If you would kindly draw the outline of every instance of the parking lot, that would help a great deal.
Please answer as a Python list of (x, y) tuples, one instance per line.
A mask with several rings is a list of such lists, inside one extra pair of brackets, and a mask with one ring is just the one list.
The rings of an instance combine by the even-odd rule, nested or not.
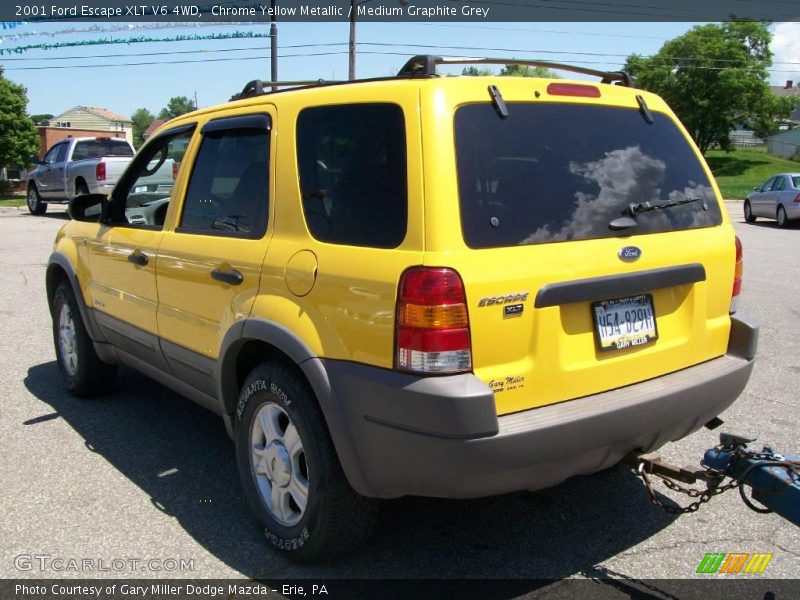
[[(409, 498), (386, 502), (373, 543), (346, 559), (319, 566), (298, 566), (271, 552), (240, 494), (233, 449), (219, 418), (128, 369), (123, 369), (114, 394), (99, 400), (76, 400), (64, 393), (55, 360), (44, 288), (44, 272), (54, 235), (67, 216), (56, 206), (43, 217), (30, 216), (25, 209), (0, 209), (0, 356), (0, 473), (3, 522), (0, 531), (0, 575), (5, 578), (22, 577), (97, 576), (91, 572), (41, 571), (37, 562), (28, 569), (16, 557), (33, 554), (101, 561), (135, 558), (152, 562), (132, 573), (138, 577), (373, 578), (545, 578), (620, 576), (633, 579), (692, 578), (705, 552), (760, 552), (774, 555), (766, 573), (773, 578), (795, 578), (800, 571), (800, 530), (774, 515), (758, 515), (747, 509), (734, 491), (715, 498), (696, 513), (674, 518), (651, 505), (641, 482), (623, 467), (572, 480), (550, 490), (468, 501)], [(726, 431), (751, 434), (785, 452), (800, 453), (797, 416), (800, 402), (800, 227), (779, 230), (774, 222), (743, 223), (739, 204), (728, 204), (744, 246), (745, 276), (740, 309), (761, 323), (760, 351), (750, 385), (737, 403), (723, 415)], [(704, 430), (661, 451), (671, 461), (696, 467), (705, 449), (716, 443), (718, 433)], [(104, 576), (132, 576), (129, 570), (113, 570)], [(188, 570), (165, 568), (181, 560)]]

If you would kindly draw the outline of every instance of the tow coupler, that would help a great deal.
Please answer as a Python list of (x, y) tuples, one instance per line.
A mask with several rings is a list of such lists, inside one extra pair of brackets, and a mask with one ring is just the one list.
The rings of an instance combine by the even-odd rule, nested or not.
[[(694, 470), (669, 464), (657, 457), (649, 457), (631, 453), (624, 460), (644, 482), (653, 503), (671, 514), (680, 514), (694, 512), (712, 497), (737, 487), (741, 498), (748, 507), (758, 513), (775, 513), (800, 527), (800, 456), (779, 454), (773, 447), (766, 445), (759, 451), (749, 449), (748, 444), (754, 442), (755, 438), (724, 433), (720, 433), (720, 444), (706, 451), (701, 462), (702, 469)], [(688, 505), (675, 507), (665, 503), (654, 493), (652, 476), (658, 477), (667, 488), (696, 499)], [(690, 488), (680, 484), (694, 484), (699, 481), (705, 482), (705, 489)], [(746, 487), (751, 488), (751, 497), (747, 496)], [(758, 507), (753, 500), (763, 505)]]

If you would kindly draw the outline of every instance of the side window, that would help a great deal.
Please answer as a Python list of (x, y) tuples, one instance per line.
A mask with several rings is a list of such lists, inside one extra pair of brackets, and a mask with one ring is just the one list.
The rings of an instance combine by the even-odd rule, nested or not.
[(299, 181), (306, 224), (313, 237), (324, 242), (357, 246), (384, 248), (397, 247), (405, 238), (407, 227), (407, 169), (405, 124), (402, 108), (393, 104), (357, 104), (316, 107), (303, 110), (298, 117), (297, 130)]
[(69, 146), (69, 143), (62, 143), (59, 148), (54, 162), (59, 163), (64, 162), (66, 159)]
[(245, 127), (225, 128), (225, 121), (235, 122), (237, 119), (220, 119), (221, 126), (217, 128), (206, 126), (186, 194), (179, 230), (185, 233), (196, 233), (260, 239), (266, 230), (269, 201), (269, 185), (270, 133), (266, 126), (268, 122), (264, 116), (259, 116), (265, 127), (256, 127), (249, 121), (238, 121)]
[(770, 179), (761, 187), (761, 191), (766, 192), (771, 191), (773, 185), (774, 185), (776, 178), (774, 177)]
[(162, 227), (164, 223), (176, 178), (187, 147), (192, 136), (193, 129), (182, 128), (176, 133), (167, 132), (150, 141), (136, 157), (124, 175), (115, 193), (115, 221), (135, 225)]
[(49, 149), (43, 158), (43, 162), (47, 164), (51, 164), (55, 161), (60, 149), (64, 144), (58, 144)]
[(785, 180), (783, 176), (779, 176), (775, 178), (775, 181), (772, 186), (772, 191), (781, 191), (784, 189), (785, 185)]

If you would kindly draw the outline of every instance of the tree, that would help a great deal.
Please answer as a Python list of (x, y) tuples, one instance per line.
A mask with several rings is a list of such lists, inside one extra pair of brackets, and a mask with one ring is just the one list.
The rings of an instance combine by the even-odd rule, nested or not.
[(773, 60), (769, 47), (771, 35), (765, 24), (758, 22), (730, 22), (698, 26), (683, 35), (666, 42), (654, 56), (646, 57), (634, 54), (627, 58), (625, 69), (637, 79), (637, 87), (655, 92), (662, 96), (677, 114), (692, 136), (703, 154), (714, 144), (728, 151), (731, 147), (729, 133), (739, 124), (745, 124), (763, 132), (770, 131), (775, 117), (785, 110), (784, 103), (776, 100), (771, 93), (767, 80), (767, 70)]
[(36, 127), (33, 122), (26, 114), (27, 102), (26, 90), (22, 85), (16, 84), (4, 78), (2, 67), (0, 67), (0, 166), (22, 166), (28, 164), (30, 156), (38, 153), (40, 143)]
[[(500, 76), (532, 77), (536, 78), (558, 78), (558, 75), (544, 67), (513, 64), (507, 64), (499, 73)], [(490, 68), (481, 68), (474, 66), (470, 66), (462, 69), (462, 75), (469, 76), (491, 76), (495, 74)]]
[(150, 111), (145, 108), (138, 108), (133, 114), (131, 118), (132, 122), (133, 136), (133, 143), (136, 148), (138, 148), (143, 144), (144, 140), (143, 135), (145, 131), (155, 119), (155, 117)]
[(30, 115), (31, 120), (33, 121), (35, 125), (40, 126), (46, 126), (50, 119), (52, 119), (54, 115), (47, 113), (45, 114), (40, 114)]
[(559, 78), (555, 73), (544, 67), (515, 64), (507, 64), (500, 72), (501, 76), (531, 77), (538, 78)]
[(168, 101), (167, 106), (160, 111), (158, 118), (163, 119), (171, 119), (192, 111), (196, 108), (191, 100), (184, 96), (176, 96), (178, 97), (173, 97)]

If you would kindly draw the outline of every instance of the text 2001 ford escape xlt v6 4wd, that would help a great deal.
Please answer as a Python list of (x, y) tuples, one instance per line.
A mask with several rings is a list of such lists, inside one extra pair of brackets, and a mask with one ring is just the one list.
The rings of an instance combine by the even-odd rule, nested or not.
[[(195, 112), (166, 123), (138, 154), (109, 198), (79, 195), (71, 204), (72, 220), (58, 233), (46, 277), (58, 362), (69, 389), (81, 397), (108, 389), (118, 363), (128, 364), (221, 415), (234, 439), (243, 488), (271, 543), (301, 561), (318, 559), (348, 550), (365, 540), (375, 519), (377, 499), (413, 495), (466, 498), (555, 485), (566, 478), (607, 468), (631, 452), (646, 452), (693, 432), (725, 410), (744, 389), (752, 368), (758, 329), (732, 312), (741, 286), (742, 252), (709, 171), (685, 130), (660, 97), (631, 88), (626, 74), (570, 69), (602, 77), (604, 82), (495, 77), (438, 77), (434, 68), (448, 59), (416, 57), (395, 77), (264, 93), (255, 81), (232, 103)], [(178, 173), (173, 189), (155, 190), (140, 184), (170, 160)]]

